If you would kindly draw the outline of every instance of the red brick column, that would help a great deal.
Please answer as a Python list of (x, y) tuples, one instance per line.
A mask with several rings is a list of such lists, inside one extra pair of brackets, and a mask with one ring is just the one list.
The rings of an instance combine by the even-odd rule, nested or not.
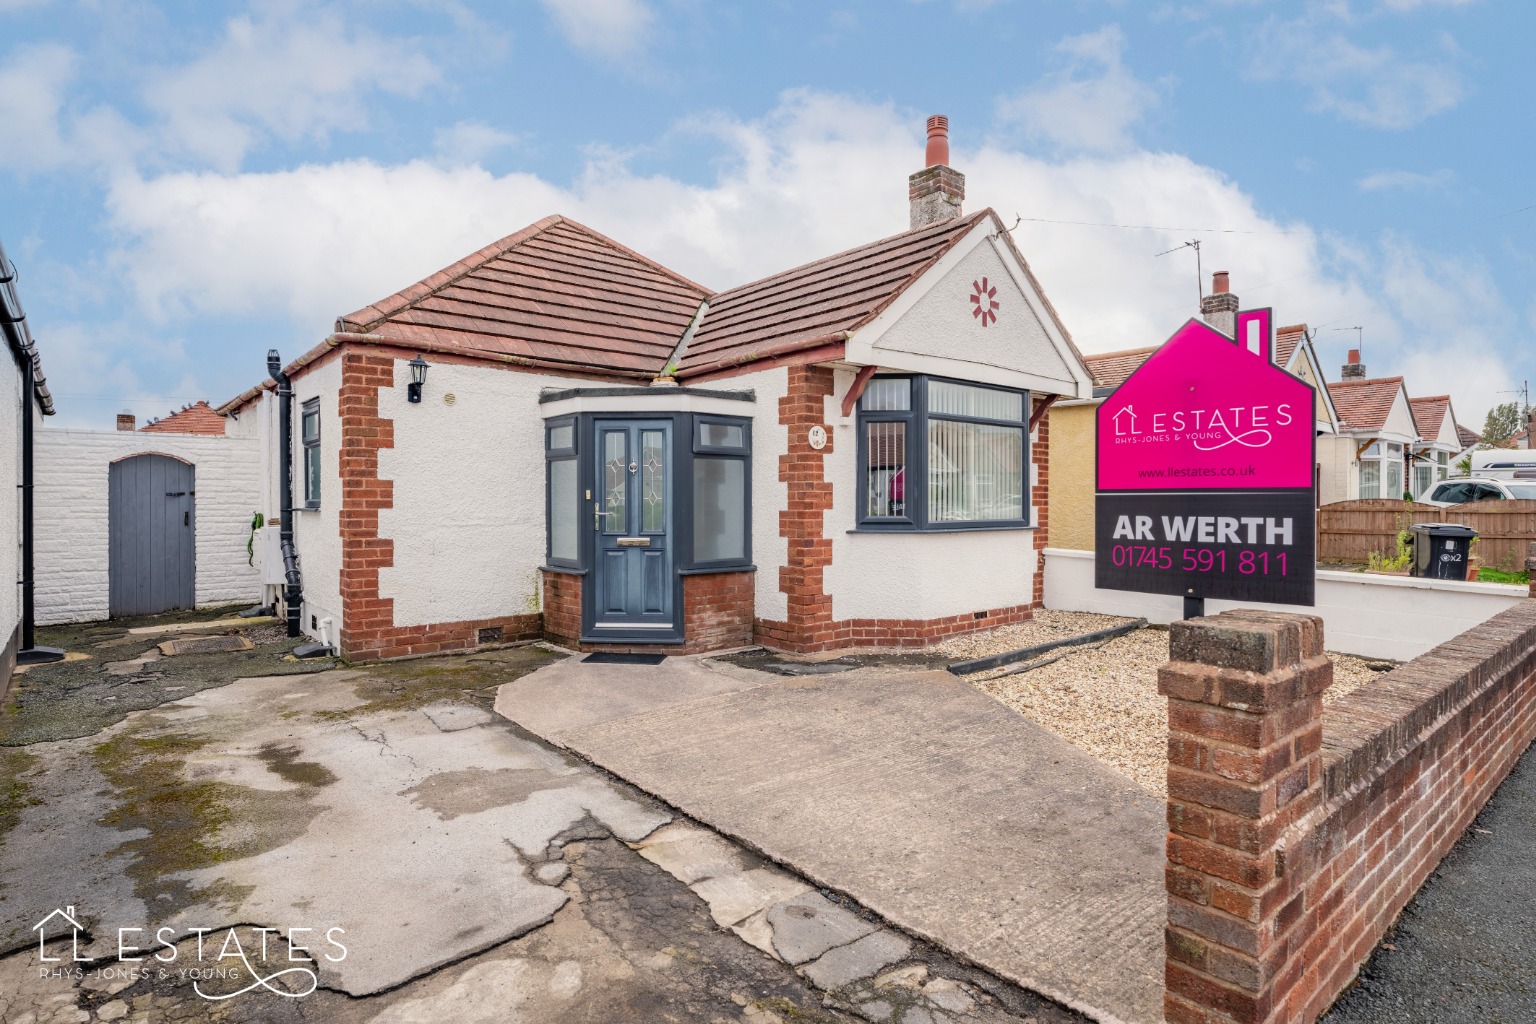
[(378, 450), (393, 447), (393, 421), (378, 416), (378, 388), (394, 386), (394, 358), (350, 350), (341, 356), (342, 381), (339, 393), (341, 503), (339, 517), (342, 561), (340, 575), (343, 625), (341, 639), (342, 655), (353, 661), (377, 659), (388, 641), (393, 627), (393, 601), (379, 596), (379, 568), (393, 565), (393, 540), (379, 538), (379, 509), (393, 507), (393, 481), (378, 479)]
[(834, 393), (833, 370), (825, 367), (798, 365), (788, 367), (788, 391), (779, 401), (779, 422), (787, 427), (788, 452), (779, 459), (779, 476), (788, 486), (787, 508), (779, 514), (781, 536), (787, 539), (787, 564), (779, 569), (779, 590), (787, 595), (786, 622), (757, 621), (757, 630), (766, 644), (794, 651), (817, 650), (834, 641), (831, 597), (824, 592), (823, 571), (831, 562), (831, 541), (824, 533), (823, 515), (832, 507), (832, 484), (825, 479), (823, 458), (833, 452), (832, 431), (828, 431), (826, 446), (818, 452), (809, 445), (809, 428), (826, 423), (825, 399)]
[(1532, 598), (1536, 598), (1536, 542), (1532, 542), (1529, 546), (1525, 567), (1528, 575), (1528, 595)]
[(1322, 693), (1332, 683), (1333, 665), (1323, 651), (1323, 623), (1317, 617), (1236, 610), (1171, 626), (1170, 662), (1159, 671), (1159, 690), (1169, 697), (1166, 976), (1165, 1011), (1169, 1024), (1260, 1024), (1287, 1019), (1287, 1004), (1303, 973), (1304, 959), (1291, 943), (1306, 909), (1302, 878), (1282, 875), (1277, 849), (1282, 832), (1322, 801)]
[[(1036, 468), (1036, 481), (1027, 491), (1032, 497), (1037, 523), (1033, 539), (1036, 561), (1032, 600), (1032, 608), (1042, 608), (1045, 566), (1045, 550), (1049, 541), (1049, 435), (1050, 415), (1048, 411), (1041, 419), (1036, 429), (1036, 438), (1031, 445), (1031, 462)], [(1037, 401), (1048, 401), (1043, 396)]]

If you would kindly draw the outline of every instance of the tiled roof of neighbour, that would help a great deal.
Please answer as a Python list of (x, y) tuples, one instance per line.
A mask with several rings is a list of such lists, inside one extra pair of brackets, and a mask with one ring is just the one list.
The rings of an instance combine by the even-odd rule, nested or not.
[(577, 222), (553, 215), (493, 244), (414, 285), (337, 321), (337, 331), (378, 335), (407, 347), (611, 375), (651, 378), (663, 368), (709, 291)]
[(873, 319), (982, 219), (992, 216), (990, 208), (970, 215), (908, 231), (716, 294), (708, 299), (709, 310), (683, 356), (680, 376), (725, 363), (749, 362), (771, 352), (855, 329)]
[(1385, 425), (1397, 394), (1403, 387), (1403, 378), (1399, 376), (1379, 379), (1353, 379), (1328, 383), (1327, 387), (1343, 428), (1377, 430)]
[(1421, 435), (1427, 437), (1438, 437), (1447, 411), (1450, 406), (1450, 395), (1410, 398), (1409, 403)]
[(1300, 324), (1280, 327), (1275, 331), (1274, 350), (1274, 363), (1283, 368), (1287, 367), (1294, 354), (1296, 349), (1305, 336), (1306, 332), (1306, 324)]
[(1142, 365), (1149, 356), (1161, 346), (1149, 347), (1085, 356), (1084, 361), (1092, 376), (1096, 387), (1117, 387)]
[(1479, 432), (1457, 423), (1457, 430), (1461, 443), (1465, 448), (1482, 442), (1482, 436)]
[(225, 434), (226, 420), (208, 405), (208, 401), (199, 401), (164, 418), (153, 421), (140, 428), (141, 432), (176, 433), (186, 434), (219, 435)]

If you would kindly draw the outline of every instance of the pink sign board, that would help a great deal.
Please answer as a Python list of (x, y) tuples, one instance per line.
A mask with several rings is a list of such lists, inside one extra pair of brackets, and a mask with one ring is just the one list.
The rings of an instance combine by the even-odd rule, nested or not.
[(1313, 484), (1314, 398), (1313, 387), (1273, 364), (1271, 312), (1265, 309), (1238, 313), (1236, 340), (1196, 320), (1190, 320), (1142, 364), (1097, 410), (1097, 491), (1233, 490), (1310, 488)]

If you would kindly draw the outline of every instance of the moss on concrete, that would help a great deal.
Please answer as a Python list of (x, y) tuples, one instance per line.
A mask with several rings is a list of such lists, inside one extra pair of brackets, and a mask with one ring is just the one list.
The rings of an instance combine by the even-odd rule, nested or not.
[(350, 681), (359, 703), (351, 707), (313, 712), (319, 718), (345, 720), (376, 713), (418, 708), (445, 701), (454, 701), (489, 706), (494, 700), (495, 687), (525, 675), (562, 656), (538, 647), (523, 646), (469, 655), (455, 655), (359, 665), (364, 674)]
[(42, 801), (30, 795), (30, 786), (27, 780), (28, 773), (36, 766), (38, 759), (34, 756), (19, 750), (9, 749), (0, 749), (0, 844), (4, 843), (6, 835), (17, 823), (21, 813), (26, 807), (39, 805)]

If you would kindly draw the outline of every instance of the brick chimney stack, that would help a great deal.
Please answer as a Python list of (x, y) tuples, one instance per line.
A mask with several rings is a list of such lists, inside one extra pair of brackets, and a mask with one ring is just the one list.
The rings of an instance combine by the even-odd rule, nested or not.
[(136, 429), (136, 416), (129, 410), (125, 409), (116, 416), (116, 429), (119, 431), (126, 431), (131, 432)]
[(1212, 276), (1212, 293), (1201, 298), (1200, 309), (1203, 318), (1208, 325), (1235, 339), (1236, 335), (1236, 315), (1239, 309), (1239, 298), (1229, 291), (1229, 273), (1225, 271), (1215, 271)]
[(1348, 360), (1341, 370), (1341, 378), (1345, 380), (1354, 379), (1364, 379), (1366, 375), (1366, 368), (1361, 359), (1360, 349), (1350, 349), (1348, 355)]
[(927, 119), (927, 143), (925, 155), (925, 169), (910, 175), (909, 182), (910, 226), (913, 229), (961, 217), (965, 188), (965, 176), (949, 167), (948, 120), (946, 116), (936, 115)]

